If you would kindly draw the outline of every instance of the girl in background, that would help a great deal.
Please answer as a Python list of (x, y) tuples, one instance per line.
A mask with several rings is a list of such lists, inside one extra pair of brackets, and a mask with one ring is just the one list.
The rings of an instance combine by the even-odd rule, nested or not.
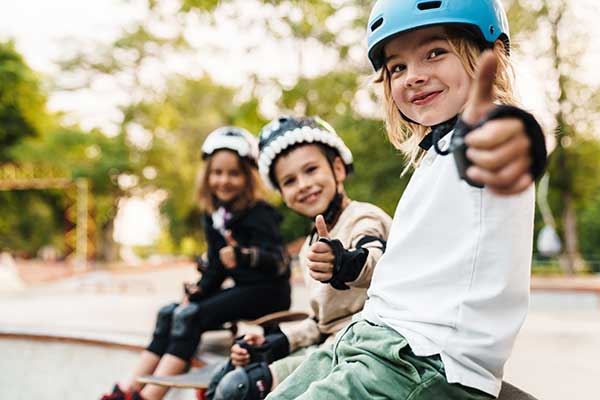
[[(139, 364), (130, 378), (115, 385), (112, 393), (102, 397), (103, 400), (155, 400), (163, 398), (169, 388), (153, 385), (140, 386), (136, 381), (139, 376), (151, 374), (161, 376), (180, 374), (186, 369), (198, 346), (203, 332), (220, 327), (223, 323), (240, 319), (255, 319), (266, 314), (289, 309), (291, 301), (289, 259), (279, 229), (281, 217), (264, 199), (264, 188), (257, 169), (258, 146), (256, 138), (246, 131), (235, 127), (223, 127), (209, 134), (202, 147), (202, 156), (205, 162), (200, 172), (197, 193), (199, 204), (205, 211), (204, 227), (208, 249), (208, 262), (203, 268), (201, 279), (196, 284), (184, 283), (184, 294), (180, 303), (169, 304), (159, 310), (156, 325), (151, 343), (142, 354)], [(223, 282), (228, 276), (234, 280), (235, 286), (225, 289), (220, 288)]]

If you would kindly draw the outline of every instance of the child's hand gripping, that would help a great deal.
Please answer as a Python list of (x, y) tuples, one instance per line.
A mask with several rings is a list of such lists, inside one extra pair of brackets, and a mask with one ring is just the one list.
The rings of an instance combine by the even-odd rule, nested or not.
[(226, 230), (224, 236), (227, 245), (219, 250), (219, 257), (221, 262), (225, 268), (229, 269), (233, 269), (237, 267), (237, 262), (236, 258), (235, 249), (238, 245), (237, 241), (234, 239), (232, 234), (230, 230)]
[(201, 295), (201, 289), (196, 283), (184, 282), (183, 286), (184, 288), (184, 295), (181, 304), (187, 304), (192, 300), (196, 299), (197, 298)]
[[(239, 344), (235, 343), (231, 348), (231, 355), (230, 355), (232, 364), (237, 367), (242, 367), (247, 365), (250, 361), (251, 357), (250, 352)], [(248, 333), (241, 339), (248, 344), (257, 347), (263, 345), (265, 342), (265, 338), (263, 335), (254, 333)]]
[[(319, 241), (315, 241), (311, 246), (307, 256), (308, 262), (309, 273), (312, 278), (323, 283), (329, 282), (333, 278), (335, 256), (332, 248), (329, 244)], [(325, 238), (330, 239), (330, 235), (327, 228), (325, 221), (322, 215), (318, 215), (315, 220), (315, 227), (320, 238)]]
[[(521, 119), (513, 117), (492, 119), (470, 132), (464, 139), (468, 147), (466, 154), (473, 165), (467, 169), (467, 176), (473, 181), (483, 184), (494, 192), (505, 195), (519, 193), (528, 187), (533, 181), (530, 171), (532, 160), (530, 148), (532, 144)], [(497, 107), (493, 101), (493, 93), (498, 61), (493, 52), (488, 50), (483, 53), (480, 59), (472, 90), (461, 118), (465, 122), (470, 125), (476, 125), (491, 111)]]

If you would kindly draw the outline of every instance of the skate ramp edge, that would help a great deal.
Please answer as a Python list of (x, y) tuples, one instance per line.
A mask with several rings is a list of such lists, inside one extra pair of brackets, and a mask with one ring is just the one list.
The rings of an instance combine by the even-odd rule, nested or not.
[[(0, 326), (0, 379), (1, 397), (15, 400), (36, 398), (45, 399), (97, 399), (112, 388), (114, 382), (129, 377), (137, 363), (147, 338), (122, 335), (93, 334), (80, 332), (66, 332), (37, 329), (10, 329)], [(190, 390), (172, 390), (166, 399), (171, 400), (195, 400), (195, 393)]]

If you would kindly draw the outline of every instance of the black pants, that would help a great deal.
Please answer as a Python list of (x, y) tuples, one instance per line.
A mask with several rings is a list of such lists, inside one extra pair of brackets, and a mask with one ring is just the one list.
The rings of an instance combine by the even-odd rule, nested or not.
[(236, 287), (226, 289), (216, 293), (205, 299), (182, 306), (176, 303), (170, 304), (160, 309), (153, 338), (147, 350), (160, 356), (166, 353), (171, 354), (186, 361), (191, 359), (199, 344), (203, 332), (220, 327), (223, 323), (243, 319), (254, 319), (267, 314), (279, 311), (288, 310), (291, 304), (291, 288), (287, 281), (276, 285)]

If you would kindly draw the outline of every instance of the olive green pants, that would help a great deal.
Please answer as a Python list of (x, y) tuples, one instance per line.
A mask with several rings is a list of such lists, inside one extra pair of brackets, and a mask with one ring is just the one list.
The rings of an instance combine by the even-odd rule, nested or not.
[(328, 342), (323, 344), (302, 348), (294, 352), (282, 359), (276, 361), (271, 364), (270, 367), (278, 382), (281, 382), (289, 376), (307, 359), (309, 355), (317, 351), (322, 350), (331, 351), (332, 347), (331, 343)]
[(389, 328), (376, 325), (362, 319), (353, 322), (340, 334), (332, 351), (322, 349), (314, 352), (284, 381), (266, 398), (270, 400), (296, 399), (329, 400), (352, 399), (360, 400), (383, 399), (405, 400), (442, 399), (468, 400), (493, 399), (491, 395), (457, 384), (449, 384), (446, 379), (443, 364), (439, 356), (418, 357), (413, 354), (405, 338)]

